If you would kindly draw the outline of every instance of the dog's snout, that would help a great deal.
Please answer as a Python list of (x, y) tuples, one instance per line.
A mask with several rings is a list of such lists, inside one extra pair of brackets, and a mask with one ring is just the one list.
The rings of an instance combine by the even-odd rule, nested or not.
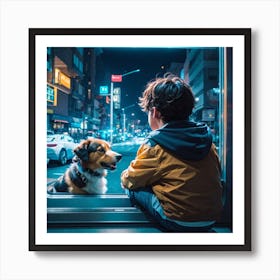
[(118, 154), (114, 157), (116, 157), (117, 162), (121, 160), (122, 156), (121, 154)]

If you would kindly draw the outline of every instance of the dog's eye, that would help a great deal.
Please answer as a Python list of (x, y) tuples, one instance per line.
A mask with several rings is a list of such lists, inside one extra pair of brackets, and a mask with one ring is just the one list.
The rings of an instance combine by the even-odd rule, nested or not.
[(105, 153), (105, 149), (101, 146), (100, 145), (97, 149), (97, 151), (101, 153)]

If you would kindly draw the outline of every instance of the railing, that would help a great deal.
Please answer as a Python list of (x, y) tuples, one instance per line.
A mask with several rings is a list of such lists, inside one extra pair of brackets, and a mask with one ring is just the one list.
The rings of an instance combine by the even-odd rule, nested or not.
[(82, 195), (60, 194), (48, 194), (47, 199), (47, 209), (48, 232), (79, 232), (83, 231), (92, 232), (145, 232), (160, 232), (149, 218), (138, 208), (131, 206), (130, 201), (127, 195)]

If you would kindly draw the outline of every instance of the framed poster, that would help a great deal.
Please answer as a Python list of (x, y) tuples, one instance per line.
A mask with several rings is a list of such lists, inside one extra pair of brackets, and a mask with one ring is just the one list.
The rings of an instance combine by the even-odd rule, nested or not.
[[(29, 249), (33, 251), (86, 250), (127, 250), (131, 251), (156, 250), (172, 251), (251, 250), (251, 83), (251, 29), (29, 29), (29, 78), (30, 170), (29, 209)], [(222, 190), (222, 210), (218, 220), (204, 221), (210, 224), (206, 231), (178, 232), (164, 232), (142, 209), (131, 204), (129, 198), (121, 186), (121, 173), (135, 157), (138, 149), (150, 132), (146, 117), (137, 104), (146, 84), (151, 80), (165, 75), (170, 72), (190, 85), (194, 94), (195, 106), (191, 117), (194, 122), (204, 123), (211, 131), (212, 141), (220, 158)], [(107, 172), (107, 193), (90, 194), (72, 193), (68, 190), (53, 192), (53, 185), (65, 174), (75, 158), (74, 150), (85, 141), (97, 138), (110, 143), (112, 149), (122, 155), (122, 160), (116, 165), (116, 170)], [(182, 221), (188, 223), (194, 221)]]

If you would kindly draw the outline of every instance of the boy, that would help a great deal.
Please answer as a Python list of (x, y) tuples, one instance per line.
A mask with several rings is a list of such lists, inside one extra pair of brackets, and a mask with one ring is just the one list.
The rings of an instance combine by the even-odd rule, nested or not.
[(132, 202), (145, 209), (152, 218), (156, 220), (164, 231), (179, 232), (207, 232), (219, 217), (222, 209), (222, 188), (220, 180), (220, 164), (209, 128), (204, 124), (192, 122), (188, 119), (194, 107), (195, 100), (190, 87), (181, 78), (169, 75), (148, 83), (140, 101), (140, 106), (142, 110), (148, 113), (148, 121), (152, 131), (148, 136), (144, 144), (140, 146), (135, 159), (130, 164), (128, 168), (122, 172), (121, 177), (122, 186), (126, 189)]

